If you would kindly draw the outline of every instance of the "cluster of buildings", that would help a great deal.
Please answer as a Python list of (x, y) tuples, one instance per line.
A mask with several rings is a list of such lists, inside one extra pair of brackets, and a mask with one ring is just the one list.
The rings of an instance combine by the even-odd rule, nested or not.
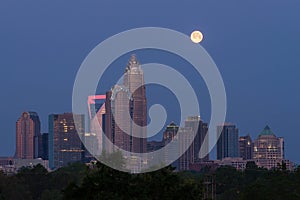
[(238, 130), (235, 125), (231, 124), (225, 124), (218, 127), (218, 134), (220, 134), (220, 137), (217, 143), (217, 161), (214, 162), (220, 165), (230, 165), (238, 169), (245, 170), (247, 162), (251, 161), (256, 163), (257, 167), (262, 167), (268, 169), (280, 168), (284, 165), (287, 170), (293, 170), (294, 165), (290, 160), (285, 159), (284, 148), (284, 139), (275, 135), (269, 126), (265, 127), (258, 136), (258, 138), (253, 141), (249, 135), (239, 137)]
[[(208, 148), (208, 140), (204, 140), (208, 130), (208, 124), (202, 121), (199, 116), (189, 116), (185, 121), (184, 127), (179, 127), (173, 122), (166, 127), (161, 141), (147, 141), (147, 108), (146, 89), (144, 85), (144, 75), (136, 56), (132, 55), (125, 69), (122, 84), (114, 85), (106, 94), (89, 96), (87, 102), (88, 111), (86, 124), (85, 114), (62, 113), (49, 115), (48, 124), (49, 129), (48, 133), (41, 133), (41, 124), (37, 112), (23, 112), (16, 124), (16, 154), (12, 157), (0, 158), (0, 169), (8, 173), (13, 173), (22, 166), (32, 166), (40, 163), (51, 171), (77, 161), (89, 162), (102, 153), (104, 149), (109, 153), (120, 149), (130, 153), (122, 155), (132, 164), (130, 168), (135, 172), (143, 170), (151, 158), (144, 158), (131, 162), (130, 152), (139, 153), (144, 153), (158, 150), (172, 142), (176, 144), (165, 150), (162, 156), (165, 163), (171, 163), (178, 170), (200, 170), (204, 167), (214, 167), (228, 165), (244, 170), (248, 161), (254, 161), (258, 166), (270, 169), (276, 167), (284, 162), (289, 170), (294, 166), (284, 156), (284, 140), (274, 134), (267, 125), (254, 142), (249, 135), (240, 137), (236, 126), (232, 124), (224, 124), (217, 127), (217, 135), (220, 136), (217, 145), (217, 160), (209, 161), (209, 154), (201, 159), (198, 154), (201, 147)], [(182, 155), (174, 161), (171, 155), (178, 155), (182, 151)]]
[[(135, 56), (136, 55), (132, 55), (125, 69), (123, 80), (123, 84), (119, 84), (115, 85), (103, 95), (99, 95), (89, 96), (87, 101), (88, 113), (87, 124), (84, 114), (62, 113), (64, 114), (53, 114), (49, 115), (48, 124), (48, 133), (41, 133), (41, 125), (39, 117), (36, 112), (24, 112), (18, 120), (16, 124), (16, 153), (12, 158), (1, 158), (0, 170), (8, 171), (17, 170), (16, 163), (19, 159), (23, 160), (23, 166), (31, 166), (38, 161), (51, 171), (77, 161), (87, 162), (91, 161), (95, 157), (100, 156), (105, 149), (109, 153), (121, 149), (126, 152), (143, 153), (147, 153), (147, 134), (146, 130), (147, 120), (147, 108), (146, 93), (144, 83), (144, 75), (140, 65)], [(147, 159), (134, 161), (134, 171), (140, 171), (147, 162)], [(130, 160), (130, 153), (127, 155), (122, 155), (128, 160)]]

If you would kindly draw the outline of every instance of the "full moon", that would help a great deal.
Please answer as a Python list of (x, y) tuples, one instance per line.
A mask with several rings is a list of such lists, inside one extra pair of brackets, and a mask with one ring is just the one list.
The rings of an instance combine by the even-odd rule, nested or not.
[(199, 31), (193, 31), (191, 34), (190, 39), (191, 37), (192, 42), (196, 43), (200, 43), (203, 39), (203, 34)]

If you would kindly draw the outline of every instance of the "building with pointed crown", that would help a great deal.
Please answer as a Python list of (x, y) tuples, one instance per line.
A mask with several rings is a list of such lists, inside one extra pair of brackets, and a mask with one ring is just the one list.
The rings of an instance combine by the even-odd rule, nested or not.
[[(144, 84), (144, 75), (139, 62), (134, 54), (132, 55), (125, 69), (125, 72), (123, 78), (123, 84), (113, 86), (111, 90), (106, 93), (106, 100), (105, 107), (106, 111), (105, 120), (106, 122), (105, 133), (109, 140), (116, 146), (128, 152), (143, 153), (147, 152), (147, 134), (146, 129), (147, 121), (147, 109), (146, 92)], [(133, 122), (138, 126), (133, 126), (132, 122)]]
[(267, 125), (261, 132), (258, 137), (254, 142), (254, 145), (253, 158), (256, 162), (258, 166), (263, 167), (268, 169), (275, 168), (284, 161), (284, 142), (283, 138), (279, 137), (276, 137), (276, 136), (269, 126)]

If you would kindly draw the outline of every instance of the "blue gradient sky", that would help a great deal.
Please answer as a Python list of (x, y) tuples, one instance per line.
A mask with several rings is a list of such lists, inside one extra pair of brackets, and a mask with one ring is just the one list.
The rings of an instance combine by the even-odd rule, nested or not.
[[(298, 128), (300, 109), (300, 56), (300, 2), (291, 0), (283, 1), (278, 0), (257, 2), (225, 1), (181, 1), (182, 3), (167, 0), (159, 1), (110, 1), (105, 3), (97, 1), (19, 1), (9, 0), (0, 2), (0, 82), (1, 100), (0, 109), (2, 113), (0, 120), (1, 127), (0, 156), (13, 155), (15, 150), (15, 122), (23, 111), (30, 110), (37, 111), (41, 119), (43, 132), (47, 131), (47, 114), (71, 111), (71, 97), (73, 84), (77, 70), (85, 57), (96, 45), (108, 37), (122, 31), (132, 28), (148, 26), (156, 26), (170, 28), (188, 34), (195, 29), (199, 29), (203, 32), (205, 39), (202, 44), (214, 59), (223, 77), (226, 88), (228, 101), (227, 121), (236, 123), (242, 135), (249, 133), (255, 138), (267, 123), (277, 135), (285, 138), (286, 150), (286, 157), (300, 164), (299, 146), (300, 134)], [(163, 62), (170, 65), (178, 63), (164, 55)], [(142, 63), (151, 61), (149, 54), (139, 56)], [(160, 61), (162, 57), (153, 52), (153, 61)], [(205, 120), (209, 119), (205, 112), (210, 109), (204, 109), (202, 116)], [(123, 71), (124, 63), (119, 70)], [(203, 90), (204, 97), (208, 97)], [(203, 100), (204, 104), (210, 100)], [(195, 81), (195, 77), (190, 80)]]

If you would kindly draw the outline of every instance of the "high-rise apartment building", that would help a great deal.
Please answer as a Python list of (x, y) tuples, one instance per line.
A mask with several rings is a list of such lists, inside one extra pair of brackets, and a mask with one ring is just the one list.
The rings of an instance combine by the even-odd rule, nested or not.
[(32, 159), (40, 157), (39, 152), (39, 138), (41, 133), (40, 132), (40, 122), (38, 114), (35, 112), (23, 112), (21, 116), (16, 123), (16, 152), (15, 157), (19, 159)]
[[(85, 131), (84, 126), (85, 122), (84, 119), (84, 115), (68, 113), (62, 114), (53, 114), (49, 115), (49, 165), (50, 169), (53, 169), (68, 165), (68, 164), (73, 162), (82, 161), (84, 154), (84, 150), (83, 145), (81, 139), (83, 136)], [(74, 126), (76, 121), (76, 127)]]
[(234, 124), (224, 124), (217, 127), (217, 134), (220, 134), (220, 136), (217, 143), (217, 159), (220, 160), (227, 157), (233, 157), (231, 158), (239, 157), (239, 137), (238, 130)]

